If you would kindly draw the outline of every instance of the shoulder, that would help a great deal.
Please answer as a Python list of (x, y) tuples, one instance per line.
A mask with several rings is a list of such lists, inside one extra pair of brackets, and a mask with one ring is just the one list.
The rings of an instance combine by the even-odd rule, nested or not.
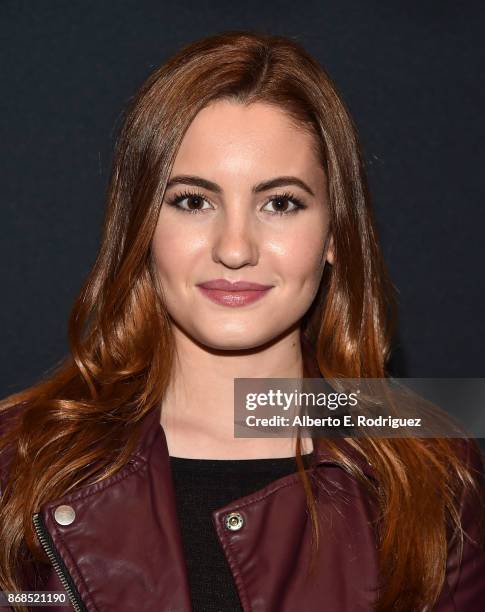
[(466, 539), (467, 532), (473, 532), (476, 540), (483, 542), (483, 532), (485, 517), (485, 487), (484, 456), (476, 440), (468, 438), (466, 439), (459, 439), (455, 441), (457, 452), (466, 467), (473, 482), (465, 481), (460, 488), (459, 495), (459, 509), (462, 527)]
[(457, 610), (467, 609), (471, 612), (482, 609), (485, 593), (485, 482), (483, 453), (475, 439), (454, 439), (454, 447), (457, 454), (462, 460), (474, 481), (473, 485), (466, 481), (461, 485), (459, 493), (459, 513), (462, 535), (462, 540), (458, 531), (454, 531), (449, 537), (445, 584), (436, 608), (437, 611), (448, 609), (450, 598)]
[(460, 485), (458, 492), (459, 500), (459, 509), (461, 524), (464, 534), (465, 539), (468, 532), (472, 532), (476, 539), (483, 544), (483, 533), (485, 518), (485, 476), (484, 465), (485, 465), (483, 453), (475, 439), (469, 438), (453, 440), (456, 453), (462, 461), (469, 474), (471, 481), (465, 479)]

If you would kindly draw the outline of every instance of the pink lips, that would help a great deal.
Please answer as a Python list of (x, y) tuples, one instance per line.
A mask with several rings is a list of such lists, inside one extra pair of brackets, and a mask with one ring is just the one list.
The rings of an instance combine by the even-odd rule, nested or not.
[(236, 307), (243, 306), (254, 302), (265, 296), (272, 287), (271, 285), (264, 285), (245, 281), (231, 282), (224, 279), (217, 279), (206, 282), (197, 285), (203, 294), (214, 302), (225, 306)]

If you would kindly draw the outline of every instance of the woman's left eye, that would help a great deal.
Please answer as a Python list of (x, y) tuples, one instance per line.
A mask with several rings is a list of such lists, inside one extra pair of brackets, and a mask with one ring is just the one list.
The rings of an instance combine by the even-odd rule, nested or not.
[(273, 210), (267, 211), (271, 214), (284, 215), (293, 214), (306, 207), (299, 199), (293, 196), (288, 194), (289, 195), (280, 195), (272, 196), (263, 207), (264, 210), (270, 204), (273, 208)]

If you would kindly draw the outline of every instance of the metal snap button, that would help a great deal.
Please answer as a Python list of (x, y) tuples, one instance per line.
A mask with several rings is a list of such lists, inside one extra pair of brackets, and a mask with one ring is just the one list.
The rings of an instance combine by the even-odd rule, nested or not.
[(244, 523), (244, 519), (241, 513), (237, 512), (231, 512), (224, 517), (224, 524), (227, 529), (233, 531), (240, 530)]
[(61, 525), (68, 525), (72, 524), (75, 518), (75, 511), (71, 506), (67, 505), (60, 505), (55, 509), (54, 513), (54, 517), (57, 523)]

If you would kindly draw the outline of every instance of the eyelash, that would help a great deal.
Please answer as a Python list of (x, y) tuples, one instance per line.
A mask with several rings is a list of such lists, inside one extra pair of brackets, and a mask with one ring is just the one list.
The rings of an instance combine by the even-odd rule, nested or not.
[[(196, 209), (190, 210), (178, 206), (178, 204), (188, 197), (198, 197), (212, 204), (208, 198), (200, 192), (186, 190), (178, 194), (174, 194), (171, 198), (167, 200), (167, 204), (182, 212), (193, 214), (199, 214), (206, 211)], [(303, 209), (307, 208), (300, 199), (289, 192), (285, 192), (281, 194), (275, 194), (267, 198), (267, 199), (263, 206), (273, 201), (278, 199), (291, 201), (295, 205), (294, 209), (287, 212), (281, 211), (270, 212), (271, 215), (285, 216), (296, 213)]]

